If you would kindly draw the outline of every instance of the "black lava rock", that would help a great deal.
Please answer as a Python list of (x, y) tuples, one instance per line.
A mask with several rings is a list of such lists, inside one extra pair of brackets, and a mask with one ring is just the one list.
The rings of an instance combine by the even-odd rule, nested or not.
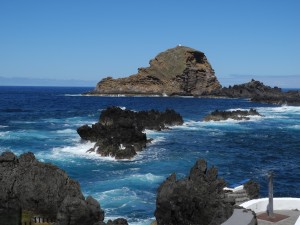
[(218, 178), (218, 170), (214, 167), (207, 169), (207, 163), (203, 160), (198, 160), (190, 172), (189, 176), (178, 181), (175, 174), (173, 174), (164, 181), (159, 187), (156, 202), (156, 207), (155, 216), (158, 225), (219, 225), (228, 219), (233, 214), (233, 202), (228, 201), (225, 197), (223, 189), (225, 186), (224, 180)]
[(255, 109), (252, 109), (248, 110), (244, 110), (226, 111), (222, 111), (216, 110), (210, 114), (203, 118), (205, 119), (202, 120), (207, 121), (218, 121), (230, 119), (239, 120), (248, 120), (250, 119), (249, 116), (261, 116)]
[[(20, 218), (20, 210), (22, 209), (55, 221), (57, 225), (92, 225), (99, 221), (103, 221), (104, 217), (104, 213), (97, 201), (90, 196), (85, 199), (80, 190), (79, 183), (69, 178), (65, 172), (54, 165), (37, 161), (33, 153), (28, 153), (22, 154), (19, 158), (10, 152), (5, 152), (0, 155), (0, 214), (1, 224), (5, 224), (5, 220), (16, 221)], [(15, 216), (12, 218), (7, 218), (7, 213), (11, 211)], [(6, 218), (3, 218), (3, 214), (6, 214)], [(16, 224), (14, 222), (10, 224)]]
[(95, 151), (102, 156), (112, 156), (118, 159), (129, 159), (136, 155), (138, 151), (140, 151), (146, 146), (147, 142), (146, 134), (142, 132), (146, 129), (155, 130), (159, 131), (167, 128), (167, 126), (179, 125), (183, 124), (183, 120), (181, 116), (173, 110), (168, 109), (164, 112), (160, 112), (155, 110), (135, 112), (128, 110), (123, 110), (118, 107), (110, 107), (101, 112), (99, 122), (91, 126), (85, 125), (78, 128), (77, 131), (82, 139), (96, 142), (94, 149), (88, 151)]

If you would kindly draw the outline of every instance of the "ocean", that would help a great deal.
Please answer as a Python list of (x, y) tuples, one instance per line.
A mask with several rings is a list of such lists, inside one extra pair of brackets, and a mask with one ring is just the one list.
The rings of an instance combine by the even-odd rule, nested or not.
[[(229, 185), (247, 178), (253, 179), (259, 183), (262, 197), (267, 196), (267, 175), (269, 171), (274, 171), (274, 197), (300, 197), (300, 107), (270, 105), (250, 102), (246, 99), (221, 99), (174, 97), (113, 97), (83, 96), (79, 94), (88, 91), (93, 88), (65, 87), (0, 87), (0, 152), (11, 151), (18, 155), (29, 151), (33, 152), (40, 161), (53, 163), (67, 172), (69, 176), (78, 181), (85, 196), (91, 195), (100, 202), (101, 206), (105, 211), (106, 220), (121, 217), (128, 219), (130, 225), (149, 225), (154, 218), (156, 194), (157, 189), (164, 179), (174, 172), (181, 178), (188, 174), (197, 159), (203, 158), (207, 161), (209, 166), (216, 166), (219, 171), (219, 176), (224, 178)], [(159, 132), (153, 131), (146, 131), (148, 138), (153, 138), (153, 142), (133, 159), (118, 161), (109, 157), (102, 157), (86, 151), (92, 147), (93, 143), (82, 141), (75, 130), (80, 126), (86, 124), (91, 125), (97, 121), (102, 110), (110, 106), (117, 106), (135, 111), (152, 109), (163, 110), (170, 107), (182, 115), (185, 121), (183, 125)], [(245, 109), (255, 108), (263, 117), (254, 116), (248, 121), (202, 122), (203, 117), (216, 109), (222, 110)]]

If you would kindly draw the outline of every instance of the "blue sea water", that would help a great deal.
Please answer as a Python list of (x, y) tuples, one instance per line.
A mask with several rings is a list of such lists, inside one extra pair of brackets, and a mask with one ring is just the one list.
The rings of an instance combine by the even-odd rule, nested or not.
[[(0, 87), (0, 153), (8, 150), (18, 154), (30, 151), (34, 153), (39, 160), (55, 164), (66, 171), (71, 177), (79, 182), (85, 195), (91, 195), (97, 199), (106, 213), (106, 219), (121, 217), (126, 217), (131, 225), (149, 225), (154, 218), (156, 191), (161, 182), (174, 171), (179, 178), (185, 176), (198, 158), (205, 158), (210, 166), (215, 165), (219, 170), (219, 176), (223, 177), (230, 185), (246, 178), (251, 178), (259, 182), (261, 187), (261, 196), (266, 196), (267, 190), (267, 171), (274, 171), (274, 197), (285, 196), (300, 197), (300, 107), (279, 106), (249, 102), (245, 99), (172, 98), (160, 97), (107, 97), (83, 96), (79, 94), (87, 91), (92, 88), (32, 87)], [(118, 106), (133, 110), (140, 110), (173, 108), (183, 116), (185, 122), (183, 126), (178, 126), (160, 132), (146, 131), (147, 135), (155, 140), (147, 148), (131, 160), (118, 161), (108, 157), (100, 157), (95, 154), (85, 153), (94, 144), (82, 141), (77, 134), (76, 129), (82, 125), (95, 123), (98, 119), (101, 111), (109, 106)], [(253, 117), (248, 121), (201, 122), (202, 118), (213, 110), (247, 109), (255, 107), (264, 117)]]

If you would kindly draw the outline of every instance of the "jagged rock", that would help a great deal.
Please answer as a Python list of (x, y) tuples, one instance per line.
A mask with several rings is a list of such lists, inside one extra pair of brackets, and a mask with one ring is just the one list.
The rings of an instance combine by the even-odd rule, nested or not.
[(94, 149), (89, 151), (95, 151), (102, 156), (112, 156), (117, 159), (132, 158), (137, 152), (142, 150), (146, 145), (148, 141), (145, 133), (142, 132), (146, 129), (159, 130), (166, 129), (166, 126), (182, 125), (183, 121), (181, 116), (173, 110), (168, 109), (164, 112), (160, 112), (155, 110), (135, 112), (128, 110), (123, 110), (118, 107), (110, 107), (101, 112), (100, 118), (98, 123), (92, 125), (92, 127), (85, 125), (76, 129), (82, 139), (96, 142)]
[(258, 102), (276, 104), (284, 104), (298, 106), (300, 105), (300, 91), (294, 91), (282, 92), (281, 88), (275, 87), (273, 88), (269, 86), (264, 85), (262, 82), (252, 79), (250, 82), (238, 85), (236, 85), (214, 90), (208, 94), (210, 96), (214, 96), (234, 98), (250, 98), (251, 101)]
[(259, 184), (256, 182), (252, 180), (249, 181), (244, 184), (244, 188), (246, 191), (250, 199), (260, 198), (259, 197)]
[(101, 209), (99, 203), (91, 197), (85, 199), (80, 190), (79, 183), (69, 178), (65, 172), (54, 165), (37, 161), (33, 153), (28, 153), (22, 154), (19, 158), (10, 152), (3, 152), (0, 157), (0, 209), (4, 210), (8, 210), (13, 207), (18, 207), (24, 210), (30, 211), (36, 214), (41, 215), (56, 221), (56, 225), (92, 225), (99, 221), (103, 221), (104, 217), (104, 213)]
[(277, 87), (272, 88), (269, 86), (264, 85), (263, 83), (252, 79), (250, 82), (242, 84), (227, 87), (223, 87), (222, 89), (215, 90), (210, 94), (215, 95), (216, 95), (228, 97), (233, 98), (252, 98), (256, 96), (277, 95), (281, 94), (281, 89)]
[(204, 53), (188, 47), (178, 46), (177, 47), (169, 49), (159, 54), (149, 62), (150, 66), (146, 68), (139, 68), (137, 74), (125, 78), (113, 79), (112, 77), (108, 77), (100, 81), (95, 88), (96, 89), (87, 94), (115, 94), (138, 95), (154, 95), (193, 95), (197, 96), (205, 93), (209, 93), (213, 90), (221, 88), (221, 86), (217, 79), (213, 70)]
[(285, 105), (300, 106), (300, 91), (289, 91), (287, 92), (282, 92), (281, 94), (277, 95), (270, 95), (260, 96), (256, 96), (251, 99), (251, 101), (258, 102), (268, 103), (273, 104)]
[(122, 218), (117, 218), (119, 219), (116, 219), (112, 221), (113, 220), (108, 220), (108, 221), (107, 223), (101, 222), (96, 223), (93, 225), (128, 225), (128, 224), (127, 220)]
[(205, 160), (198, 160), (191, 170), (189, 176), (178, 181), (175, 174), (173, 174), (164, 181), (160, 186), (157, 193), (155, 217), (158, 225), (218, 225), (227, 220), (232, 215), (234, 202), (231, 202), (226, 199), (223, 189), (225, 186), (225, 181), (217, 177), (219, 173), (215, 167), (208, 169)]
[(249, 116), (261, 116), (255, 109), (251, 109), (248, 111), (249, 110), (244, 110), (226, 111), (222, 111), (216, 110), (210, 114), (203, 118), (205, 119), (202, 120), (207, 121), (218, 121), (230, 119), (239, 120), (248, 120), (250, 119)]

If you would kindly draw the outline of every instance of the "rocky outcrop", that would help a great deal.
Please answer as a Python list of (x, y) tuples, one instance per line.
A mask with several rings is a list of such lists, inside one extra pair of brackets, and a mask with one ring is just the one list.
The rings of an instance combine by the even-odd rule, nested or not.
[(249, 197), (249, 199), (252, 199), (259, 198), (259, 194), (260, 188), (258, 183), (252, 180), (249, 181), (244, 184), (244, 188), (246, 191)]
[(66, 173), (55, 166), (50, 164), (45, 164), (37, 161), (32, 153), (28, 153), (21, 155), (18, 159), (12, 152), (5, 152), (0, 157), (0, 208), (7, 208), (12, 203), (24, 210), (28, 210), (40, 215), (44, 215), (61, 225), (66, 224), (78, 224), (78, 223), (90, 225), (104, 218), (104, 214), (100, 207), (99, 203), (95, 201), (91, 196), (85, 199), (80, 190), (79, 184), (68, 177)]
[(117, 218), (119, 219), (116, 219), (112, 221), (113, 220), (108, 220), (108, 221), (107, 223), (101, 222), (99, 222), (93, 225), (128, 225), (128, 224), (127, 220), (122, 218)]
[(261, 82), (252, 79), (250, 82), (238, 85), (231, 86), (227, 87), (223, 87), (222, 89), (217, 89), (210, 92), (208, 96), (213, 96), (235, 98), (250, 98), (251, 101), (258, 102), (276, 104), (282, 104), (298, 106), (300, 105), (300, 91), (294, 91), (282, 92), (281, 88), (275, 87), (274, 88), (265, 85)]
[(250, 82), (242, 84), (226, 87), (221, 88), (223, 89), (214, 90), (211, 94), (213, 95), (226, 97), (233, 98), (252, 98), (256, 96), (276, 95), (280, 95), (280, 93), (282, 93), (281, 89), (277, 87), (272, 88), (269, 86), (264, 85), (263, 83), (252, 79)]
[(300, 91), (290, 91), (286, 92), (282, 92), (281, 94), (277, 95), (270, 95), (260, 96), (256, 96), (251, 99), (251, 101), (258, 102), (273, 104), (283, 105), (300, 106)]
[[(103, 224), (104, 217), (104, 213), (97, 201), (90, 196), (86, 198), (81, 194), (79, 183), (69, 178), (65, 172), (54, 165), (37, 161), (33, 153), (28, 153), (22, 154), (19, 158), (11, 152), (5, 152), (0, 155), (0, 202), (1, 224), (5, 224), (7, 219), (11, 221), (12, 218), (4, 218), (5, 214), (13, 209), (18, 212), (26, 210), (54, 221), (56, 225), (93, 225), (99, 222)], [(16, 216), (21, 214), (15, 213)]]
[(118, 159), (130, 159), (145, 147), (148, 141), (145, 133), (142, 132), (146, 129), (157, 130), (157, 131), (168, 128), (165, 126), (183, 125), (183, 120), (181, 116), (173, 110), (168, 109), (164, 112), (160, 112), (155, 110), (135, 112), (128, 110), (123, 110), (118, 107), (110, 107), (101, 112), (99, 122), (91, 126), (85, 125), (76, 129), (82, 139), (91, 141), (96, 143), (94, 148), (89, 151), (94, 151), (102, 156), (112, 156)]
[(249, 110), (244, 110), (226, 111), (222, 111), (216, 110), (210, 114), (203, 118), (205, 119), (202, 120), (207, 121), (220, 121), (229, 119), (240, 120), (248, 120), (250, 119), (249, 116), (261, 116), (255, 109), (251, 109), (248, 111)]
[(218, 178), (218, 170), (214, 167), (208, 169), (205, 160), (198, 160), (191, 170), (189, 176), (178, 181), (175, 174), (173, 174), (164, 181), (159, 187), (157, 195), (155, 216), (158, 225), (209, 225), (218, 225), (224, 222), (232, 215), (234, 202), (229, 199), (225, 198), (225, 194), (223, 189), (225, 186), (225, 180)]
[(177, 47), (169, 49), (159, 54), (149, 62), (150, 66), (146, 68), (139, 68), (138, 73), (125, 78), (113, 79), (112, 77), (108, 77), (100, 81), (95, 88), (96, 89), (87, 94), (102, 94), (107, 95), (114, 94), (137, 95), (166, 95), (170, 96), (175, 95), (191, 95), (198, 96), (205, 93), (207, 94), (214, 90), (221, 88), (221, 86), (217, 79), (213, 70), (204, 53), (188, 47), (178, 46)]

